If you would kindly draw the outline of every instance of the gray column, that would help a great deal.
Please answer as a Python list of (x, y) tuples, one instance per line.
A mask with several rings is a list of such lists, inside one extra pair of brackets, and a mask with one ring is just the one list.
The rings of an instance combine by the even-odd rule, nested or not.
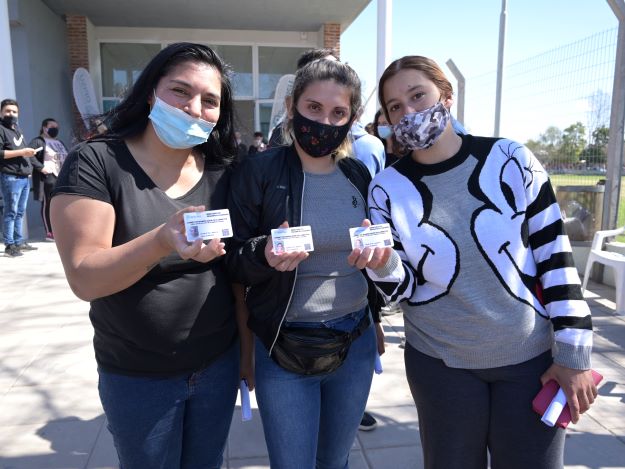
[(383, 72), (390, 61), (392, 48), (392, 0), (378, 0), (377, 9), (377, 59), (376, 82), (376, 87)]
[(611, 229), (616, 227), (618, 215), (618, 206), (621, 187), (621, 176), (623, 160), (624, 144), (625, 104), (625, 4), (623, 0), (607, 0), (619, 22), (613, 90), (612, 97), (608, 148), (606, 182), (603, 211), (602, 224), (602, 229)]
[(13, 64), (12, 49), (11, 44), (10, 23), (8, 5), (8, 0), (0, 0), (0, 44), (3, 44), (0, 48), (0, 64), (3, 64), (0, 68), (0, 100), (6, 98), (16, 99), (15, 82)]

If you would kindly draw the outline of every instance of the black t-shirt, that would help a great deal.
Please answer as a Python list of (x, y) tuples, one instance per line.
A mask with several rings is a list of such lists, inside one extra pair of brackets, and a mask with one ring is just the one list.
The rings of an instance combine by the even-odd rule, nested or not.
[[(104, 369), (115, 372), (138, 375), (169, 376), (202, 368), (215, 359), (232, 345), (236, 335), (236, 326), (231, 288), (220, 258), (206, 264), (190, 260), (183, 260), (175, 253), (171, 253), (135, 284), (115, 294), (91, 301), (90, 318), (95, 329), (94, 344), (98, 365)], [(205, 205), (208, 210), (226, 208), (230, 172), (221, 165), (211, 165), (207, 160), (201, 181), (182, 197), (172, 199), (157, 187), (137, 163), (123, 142), (93, 141), (79, 145), (69, 155), (62, 168), (53, 194), (76, 194), (109, 203), (114, 207), (116, 216), (112, 245), (121, 245), (149, 231), (163, 223), (176, 211), (190, 205)]]

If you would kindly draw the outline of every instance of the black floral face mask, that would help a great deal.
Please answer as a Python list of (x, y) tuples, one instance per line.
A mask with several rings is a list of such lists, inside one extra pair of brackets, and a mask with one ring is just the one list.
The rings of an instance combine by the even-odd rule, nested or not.
[(336, 126), (319, 123), (302, 116), (294, 107), (293, 114), (293, 129), (296, 141), (305, 152), (312, 157), (317, 158), (326, 156), (332, 154), (341, 144), (345, 139), (351, 127), (351, 120), (347, 123), (341, 126)]

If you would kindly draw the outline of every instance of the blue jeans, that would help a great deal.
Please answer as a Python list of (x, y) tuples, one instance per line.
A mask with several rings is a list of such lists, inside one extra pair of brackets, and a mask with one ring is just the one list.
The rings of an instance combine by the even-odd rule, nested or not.
[(237, 341), (225, 354), (202, 371), (171, 378), (150, 378), (122, 375), (99, 370), (99, 389), (101, 401), (108, 421), (108, 426), (113, 437), (122, 469), (220, 468), (223, 460), (223, 453), (230, 427), (238, 388), (239, 368), (239, 347)]
[(3, 212), (3, 235), (5, 245), (20, 244), (24, 243), (23, 232), (23, 218), (26, 208), (28, 200), (30, 188), (30, 182), (29, 177), (0, 173), (0, 183), (4, 205)]
[[(335, 371), (326, 375), (306, 376), (287, 371), (274, 362), (260, 341), (256, 339), (256, 394), (272, 469), (343, 469), (348, 467), (349, 451), (354, 441), (366, 404), (372, 379), (376, 350), (375, 330), (372, 323), (363, 334), (353, 342), (344, 363)], [(353, 330), (362, 316), (363, 311), (324, 323), (326, 326), (341, 330)], [(313, 324), (318, 328), (321, 323), (297, 323), (297, 325)]]

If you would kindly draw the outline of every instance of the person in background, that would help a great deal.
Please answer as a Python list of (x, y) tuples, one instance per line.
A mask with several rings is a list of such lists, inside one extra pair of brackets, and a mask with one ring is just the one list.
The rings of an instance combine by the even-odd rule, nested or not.
[(253, 155), (259, 152), (262, 152), (266, 150), (267, 146), (263, 133), (258, 131), (254, 133), (254, 139), (252, 143), (248, 149), (248, 155)]
[(90, 317), (95, 330), (94, 345), (99, 377), (99, 394), (123, 469), (221, 467), (239, 382), (239, 357), (233, 291), (222, 262), (225, 246), (219, 239), (187, 241), (183, 218), (184, 213), (226, 208), (230, 183), (230, 163), (236, 152), (233, 130), (233, 94), (228, 71), (220, 57), (204, 44), (174, 43), (163, 49), (146, 65), (126, 98), (103, 118), (108, 130), (73, 148), (64, 164), (52, 195), (51, 216), (55, 239), (70, 287), (79, 298), (90, 302)]
[(383, 169), (385, 168), (386, 155), (384, 146), (379, 139), (365, 131), (364, 127), (359, 121), (355, 121), (351, 128), (351, 134), (354, 156), (365, 164), (373, 177)]
[(360, 253), (353, 263), (366, 269), (388, 299), (399, 301), (404, 314), (406, 335), (405, 360), (407, 378), (418, 413), (425, 469), (454, 467), (486, 469), (489, 459), (491, 467), (515, 469), (534, 468), (549, 469), (562, 468), (565, 430), (544, 425), (530, 404), (545, 382), (553, 378), (565, 392), (574, 423), (598, 395), (590, 373), (592, 330), (590, 311), (583, 297), (559, 210), (547, 173), (529, 150), (513, 140), (460, 135), (451, 126), (449, 109), (454, 98), (451, 84), (435, 61), (421, 56), (406, 56), (391, 63), (381, 76), (378, 91), (380, 104), (398, 142), (409, 154), (375, 177), (368, 190), (371, 222), (390, 224), (396, 244), (390, 256), (378, 250)]
[(34, 138), (29, 145), (32, 148), (42, 148), (35, 156), (41, 165), (33, 173), (33, 199), (41, 201), (41, 213), (44, 227), (46, 234), (46, 238), (52, 240), (54, 239), (52, 227), (50, 220), (50, 199), (52, 191), (56, 183), (60, 170), (68, 152), (63, 142), (58, 139), (59, 128), (56, 120), (52, 118), (46, 118), (42, 122), (39, 136)]
[[(297, 71), (292, 96), (287, 99), (287, 119), (284, 128), (289, 145), (272, 148), (261, 158), (248, 158), (237, 170), (233, 179), (229, 207), (235, 232), (234, 247), (227, 256), (229, 270), (236, 281), (248, 287), (249, 326), (256, 336), (256, 393), (272, 468), (343, 468), (348, 466), (348, 458), (369, 393), (376, 351), (383, 353), (383, 333), (379, 323), (371, 324), (371, 313), (377, 316), (380, 297), (362, 271), (348, 265), (348, 257), (352, 252), (348, 228), (361, 225), (367, 213), (364, 196), (371, 177), (366, 167), (350, 155), (348, 133), (361, 105), (360, 80), (350, 67), (337, 61), (315, 60)], [(272, 228), (311, 225), (315, 251), (275, 252), (272, 245)], [(289, 338), (293, 335), (322, 336), (328, 348), (341, 348), (349, 342), (347, 355), (326, 354), (318, 361), (304, 358), (320, 351), (305, 344), (289, 347)]]
[(41, 165), (34, 157), (36, 149), (25, 146), (24, 137), (18, 126), (19, 109), (17, 101), (10, 99), (4, 99), (0, 104), (0, 187), (4, 203), (2, 222), (3, 235), (5, 247), (5, 257), (18, 257), (23, 255), (23, 251), (35, 250), (38, 248), (27, 243), (24, 235), (23, 218), (26, 211), (30, 189), (30, 176), (34, 168)]
[(239, 163), (246, 157), (248, 153), (248, 149), (247, 147), (243, 142), (241, 134), (238, 130), (234, 132), (235, 137), (237, 152), (237, 158), (236, 158)]
[(384, 145), (386, 158), (385, 163), (385, 167), (391, 166), (401, 157), (395, 154), (395, 149), (396, 145), (393, 138), (392, 131), (392, 126), (389, 125), (381, 108), (375, 113), (374, 120), (374, 124), (373, 128), (374, 134)]

